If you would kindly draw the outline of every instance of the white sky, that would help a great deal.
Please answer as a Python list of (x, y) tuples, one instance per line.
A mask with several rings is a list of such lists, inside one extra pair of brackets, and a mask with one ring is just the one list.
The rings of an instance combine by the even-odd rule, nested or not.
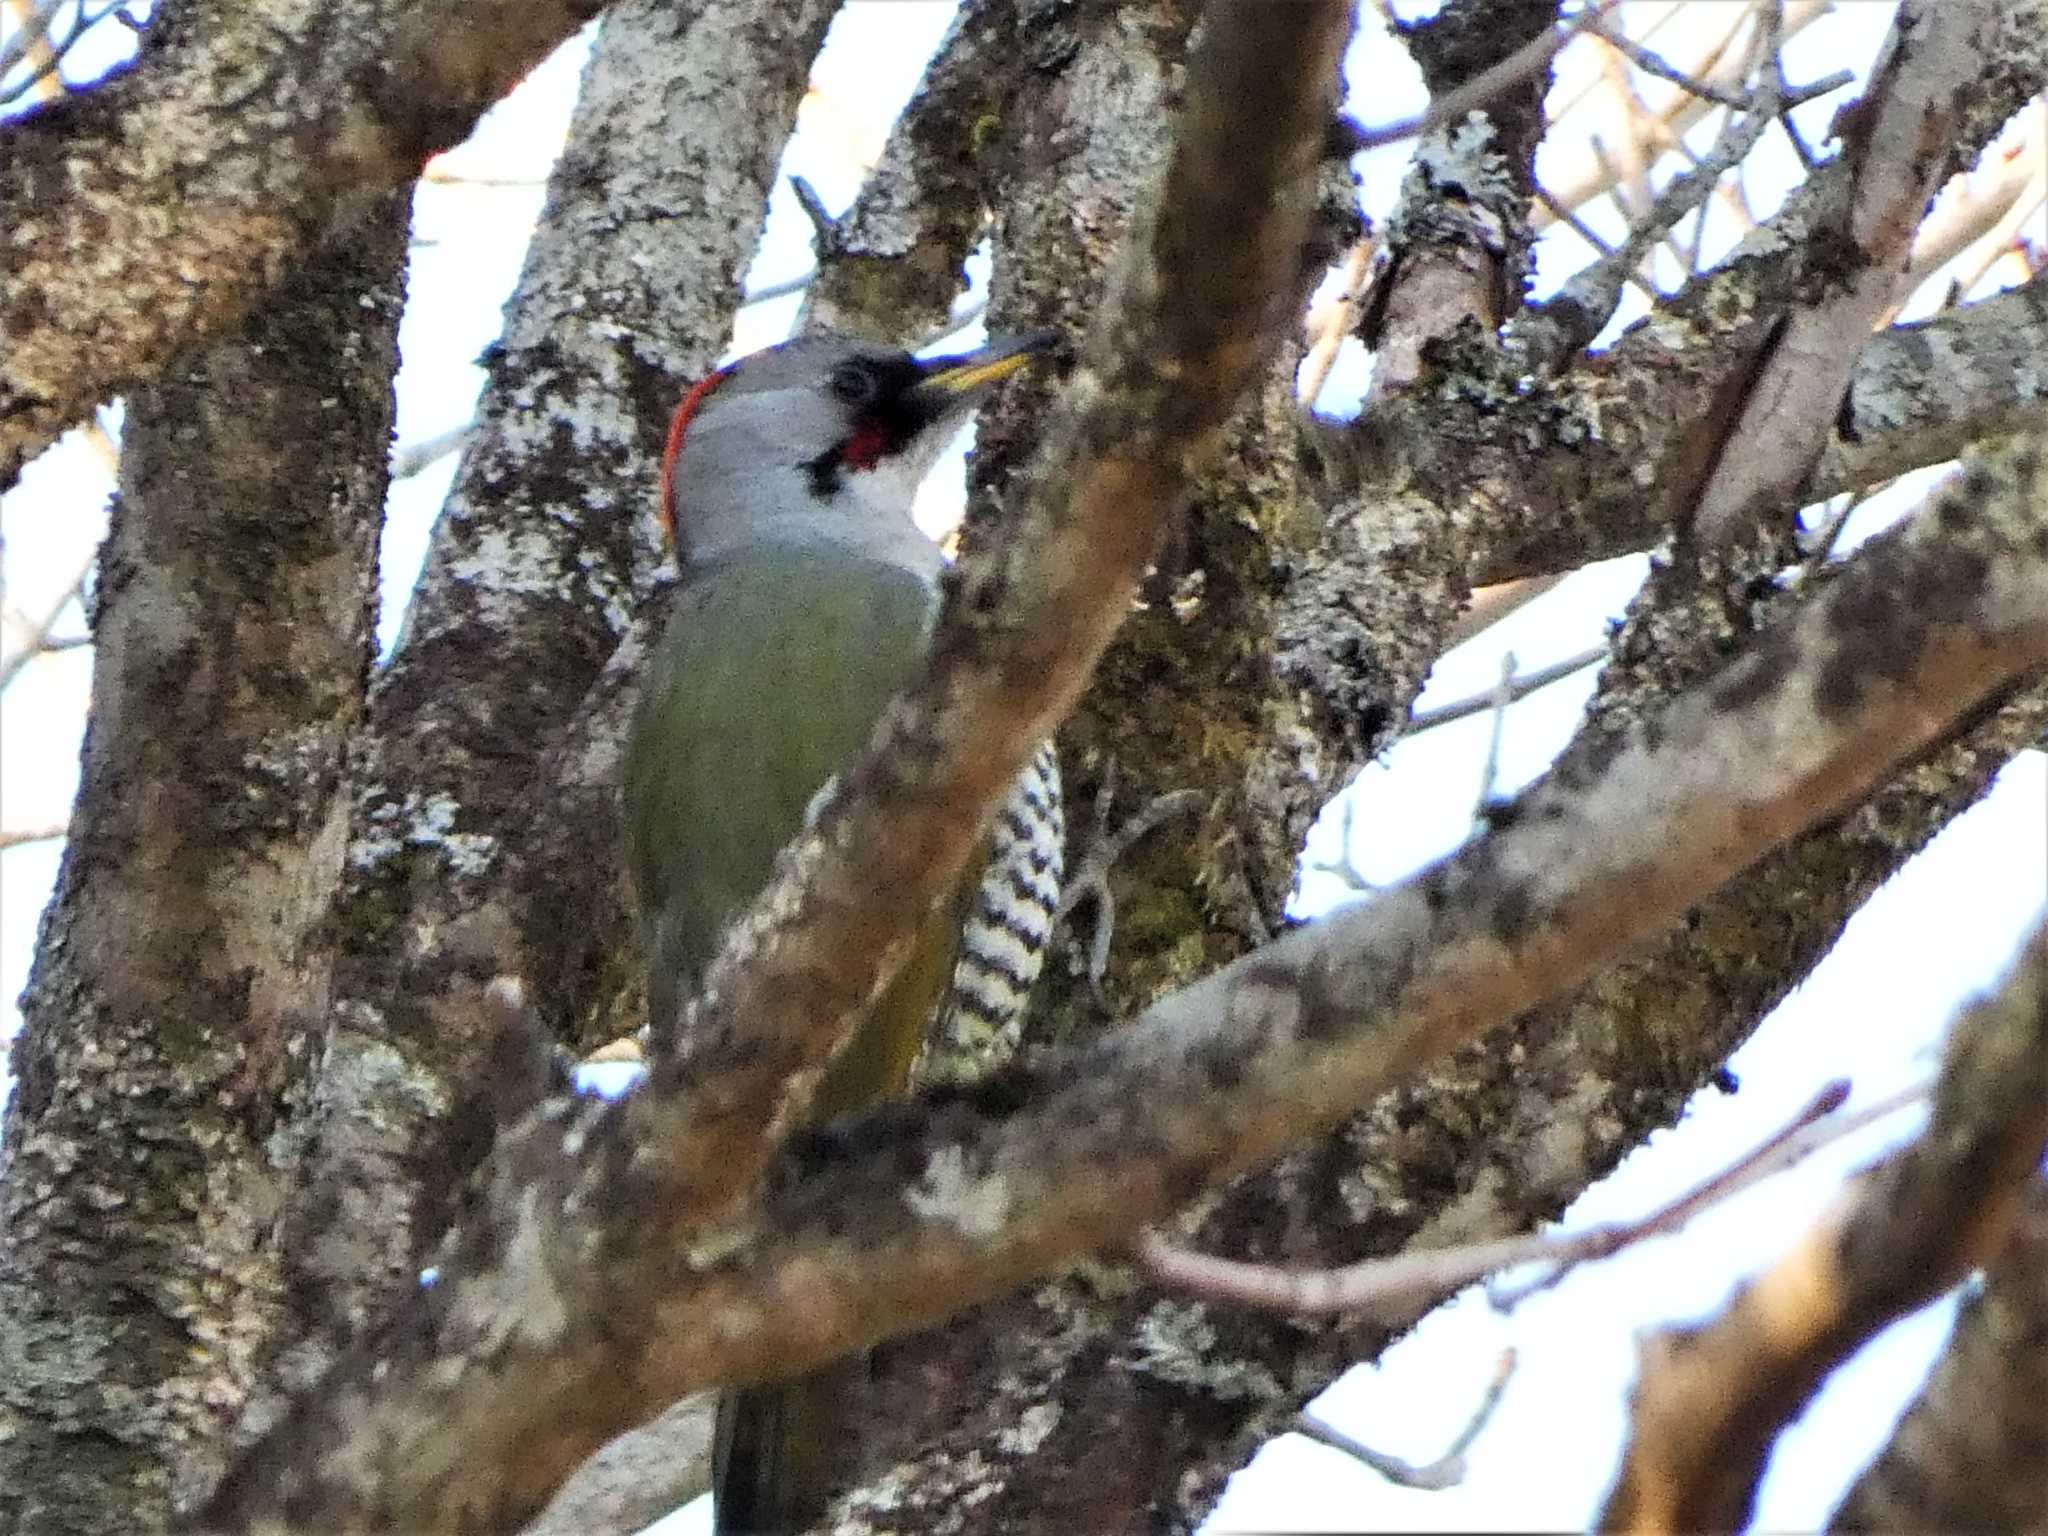
[[(1437, 1456), (1478, 1402), (1501, 1345), (1512, 1342), (1522, 1362), (1495, 1419), (1470, 1452), (1466, 1482), (1438, 1494), (1396, 1489), (1342, 1455), (1294, 1436), (1271, 1444), (1232, 1483), (1208, 1529), (1532, 1529), (1583, 1525), (1596, 1510), (1617, 1459), (1635, 1330), (1712, 1310), (1736, 1282), (1788, 1245), (1852, 1168), (1915, 1128), (1907, 1112), (1695, 1220), (1686, 1230), (1585, 1269), (1503, 1320), (1471, 1293), (1433, 1315), (1375, 1365), (1356, 1368), (1318, 1402), (1316, 1412), (1382, 1450), (1422, 1462)], [(1775, 1130), (1830, 1076), (1852, 1076), (1860, 1104), (1930, 1072), (1943, 1025), (1962, 997), (1998, 973), (2048, 895), (2048, 764), (2029, 752), (2004, 773), (1996, 790), (1864, 908), (1832, 954), (1734, 1059), (1740, 1093), (1710, 1092), (1568, 1213), (1564, 1226), (1642, 1213), (1690, 1186)], [(397, 405), (400, 443), (428, 438), (467, 421), (483, 378), (473, 359), (494, 336), (575, 90), (587, 36), (542, 67), (442, 165), (480, 177), (529, 179), (529, 186), (421, 186)], [(948, 0), (854, 0), (832, 32), (784, 169), (807, 175), (832, 208), (846, 205), (950, 16)], [(1760, 1528), (1814, 1528), (1896, 1414), (1943, 1338), (1951, 1302), (1900, 1325), (1839, 1375), (1781, 1446), (1761, 1495)], [(1457, 844), (1469, 829), (1491, 722), (1482, 716), (1406, 741), (1363, 774), (1353, 795), (1351, 861), (1366, 879), (1390, 882)], [(34, 465), (0, 504), (9, 603), (38, 618), (81, 568), (105, 530), (106, 466), (74, 436)], [(0, 699), (0, 828), (62, 824), (75, 789), (92, 653), (81, 648), (34, 661)], [(1424, 708), (1491, 687), (1509, 650), (1527, 670), (1596, 643), (1642, 579), (1639, 557), (1597, 565), (1438, 663)], [(0, 856), (0, 1031), (10, 1035), (61, 845), (45, 841)], [(388, 646), (456, 463), (452, 456), (393, 488), (386, 537), (382, 641)], [(1537, 775), (1568, 738), (1594, 679), (1589, 671), (1531, 696), (1507, 713), (1496, 789), (1506, 794)], [(1792, 40), (1786, 62), (1795, 83), (1841, 67), (1868, 68), (1892, 6), (1856, 0)], [(1373, 90), (1350, 109), (1373, 124), (1417, 111), (1425, 97), (1405, 54), (1382, 34), (1369, 17), (1348, 67)], [(753, 280), (768, 283), (808, 267), (808, 227), (780, 182)], [(1798, 167), (1776, 133), (1752, 160), (1750, 189), (1760, 217), (1775, 207)], [(1368, 212), (1390, 209), (1407, 154), (1397, 145), (1360, 161)], [(751, 350), (787, 333), (794, 297), (743, 311), (735, 350)], [(1322, 397), (1325, 410), (1355, 409), (1369, 364), (1352, 342)], [(1584, 243), (1562, 230), (1540, 246), (1539, 288), (1546, 291), (1589, 255)], [(936, 516), (960, 500), (957, 456), (926, 487)], [(1862, 537), (1924, 490), (1928, 476), (1857, 517)], [(1308, 875), (1301, 905), (1318, 911), (1345, 893), (1332, 877)], [(1800, 125), (1818, 142), (1840, 97), (1802, 108)], [(1336, 819), (1327, 816), (1311, 843), (1318, 858), (1336, 858)], [(1709, 226), (1709, 252), (1725, 249), (1738, 232), (1725, 214)], [(1563, 57), (1565, 95), (1588, 78), (1577, 48)], [(661, 1529), (709, 1529), (704, 1500)], [(1611, 236), (1620, 217), (1604, 203), (1587, 220)], [(1668, 6), (1630, 6), (1632, 33)], [(57, 633), (83, 631), (75, 603)], [(1712, 139), (1712, 119), (1692, 134), (1696, 148)], [(1633, 291), (1619, 322), (1641, 312)]]

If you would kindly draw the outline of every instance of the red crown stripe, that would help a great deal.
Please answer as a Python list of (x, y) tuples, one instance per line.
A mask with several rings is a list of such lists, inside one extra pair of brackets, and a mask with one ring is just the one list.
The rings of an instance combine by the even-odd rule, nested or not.
[(682, 399), (671, 420), (662, 458), (659, 515), (671, 554), (680, 548), (673, 494), (674, 469), (687, 426), (704, 401), (734, 371), (730, 366), (711, 373), (691, 388)]

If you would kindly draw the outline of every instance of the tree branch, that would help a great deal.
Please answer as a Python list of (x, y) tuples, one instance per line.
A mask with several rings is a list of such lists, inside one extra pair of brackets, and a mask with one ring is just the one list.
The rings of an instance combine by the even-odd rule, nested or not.
[(2002, 1247), (2048, 1143), (2048, 924), (2036, 933), (1997, 992), (1968, 1007), (1953, 1029), (1928, 1128), (1913, 1144), (1877, 1165), (1781, 1260), (1739, 1293), (1720, 1316), (1702, 1327), (1669, 1329), (1645, 1341), (1632, 1407), (1632, 1438), (1599, 1526), (1603, 1530), (1739, 1530), (1746, 1524), (1770, 1446), (1832, 1371), (1888, 1323), (1935, 1298)]
[(985, 141), (994, 126), (1013, 115), (1030, 72), (1017, 67), (1018, 51), (1032, 46), (1019, 37), (1016, 0), (974, 0), (960, 8), (927, 68), (917, 92), (893, 127), (878, 163), (846, 214), (820, 243), (818, 271), (804, 302), (802, 327), (845, 330), (904, 341), (948, 319), (952, 303), (964, 286), (962, 263), (974, 247), (987, 217), (983, 188)]
[[(1489, 411), (1440, 408), (1433, 428), (1404, 413), (1385, 429), (1427, 446), (1440, 433), (1447, 469), (1454, 458), (1470, 490), (1470, 579), (1483, 584), (1557, 571), (1649, 547), (1663, 538), (1697, 493), (1702, 424), (1740, 374), (1747, 332), (1769, 297), (1746, 281), (1696, 312), (1731, 316), (1732, 332), (1712, 321), (1712, 334), (1681, 338), (1671, 326), (1639, 326), (1601, 357), (1586, 360), (1555, 384)], [(1922, 322), (1865, 336), (1832, 436), (1810, 476), (1787, 497), (1788, 508), (1959, 455), (1971, 442), (2048, 420), (2048, 401), (2033, 382), (2033, 364), (2048, 348), (2048, 281), (2038, 278), (2023, 286)], [(1769, 286), (1803, 267), (1795, 248), (1782, 248), (1752, 275)], [(1517, 445), (1529, 440), (1544, 445), (1533, 453)]]
[(1948, 170), (1942, 150), (1958, 141), (1957, 128), (1999, 27), (1998, 0), (1903, 0), (1886, 45), (1861, 98), (1842, 115), (1844, 151), (1832, 181), (1840, 199), (1819, 220), (1834, 237), (1828, 290), (1816, 301), (1793, 308), (1784, 329), (1774, 336), (1730, 425), (1724, 448), (1700, 496), (1692, 523), (1703, 543), (1722, 543), (1768, 518), (1783, 517), (1825, 448), (1856, 361), (1893, 302), (1903, 277), (1913, 233)]
[(219, 331), (369, 205), (375, 194), (410, 180), (430, 155), (466, 137), (479, 115), (602, 6), (598, 0), (432, 0), (417, 6), (373, 6), (348, 12), (346, 38), (334, 35), (339, 13), (323, 8), (195, 7), (180, 27), (159, 21), (135, 67), (121, 78), (0, 127), (0, 227), (8, 228), (0, 283), (0, 486), (97, 402), (151, 377), (177, 349)]

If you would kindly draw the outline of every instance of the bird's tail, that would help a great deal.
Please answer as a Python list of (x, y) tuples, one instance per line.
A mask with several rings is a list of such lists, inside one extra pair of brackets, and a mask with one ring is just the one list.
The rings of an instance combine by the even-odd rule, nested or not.
[(724, 1392), (718, 1403), (713, 1454), (714, 1530), (717, 1536), (773, 1536), (806, 1529), (821, 1516), (840, 1479), (845, 1438), (841, 1431), (849, 1395), (865, 1372), (865, 1360), (855, 1359), (791, 1380)]

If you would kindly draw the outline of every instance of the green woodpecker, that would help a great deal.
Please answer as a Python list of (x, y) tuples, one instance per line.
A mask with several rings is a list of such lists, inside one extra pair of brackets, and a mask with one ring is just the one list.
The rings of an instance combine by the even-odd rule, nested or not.
[[(864, 745), (885, 703), (919, 676), (937, 607), (942, 554), (912, 520), (913, 493), (949, 439), (994, 385), (1026, 363), (1041, 340), (1004, 341), (962, 356), (927, 359), (845, 338), (815, 334), (747, 357), (696, 386), (676, 411), (664, 460), (662, 511), (681, 572), (671, 620), (650, 665), (628, 747), (622, 799), (647, 963), (650, 1020), (669, 1024), (716, 953), (723, 932), (767, 882), (776, 854), (800, 831), (823, 786)], [(1058, 774), (1048, 743), (995, 821), (979, 882), (933, 919), (891, 987), (823, 1076), (810, 1113), (818, 1121), (902, 1091), (936, 1008), (944, 1002), (950, 1032), (1013, 1028), (1041, 961), (1062, 874)], [(721, 1399), (713, 1453), (717, 1532), (797, 1530), (819, 1516), (843, 1465), (838, 1419), (860, 1361), (804, 1378), (729, 1392)]]

